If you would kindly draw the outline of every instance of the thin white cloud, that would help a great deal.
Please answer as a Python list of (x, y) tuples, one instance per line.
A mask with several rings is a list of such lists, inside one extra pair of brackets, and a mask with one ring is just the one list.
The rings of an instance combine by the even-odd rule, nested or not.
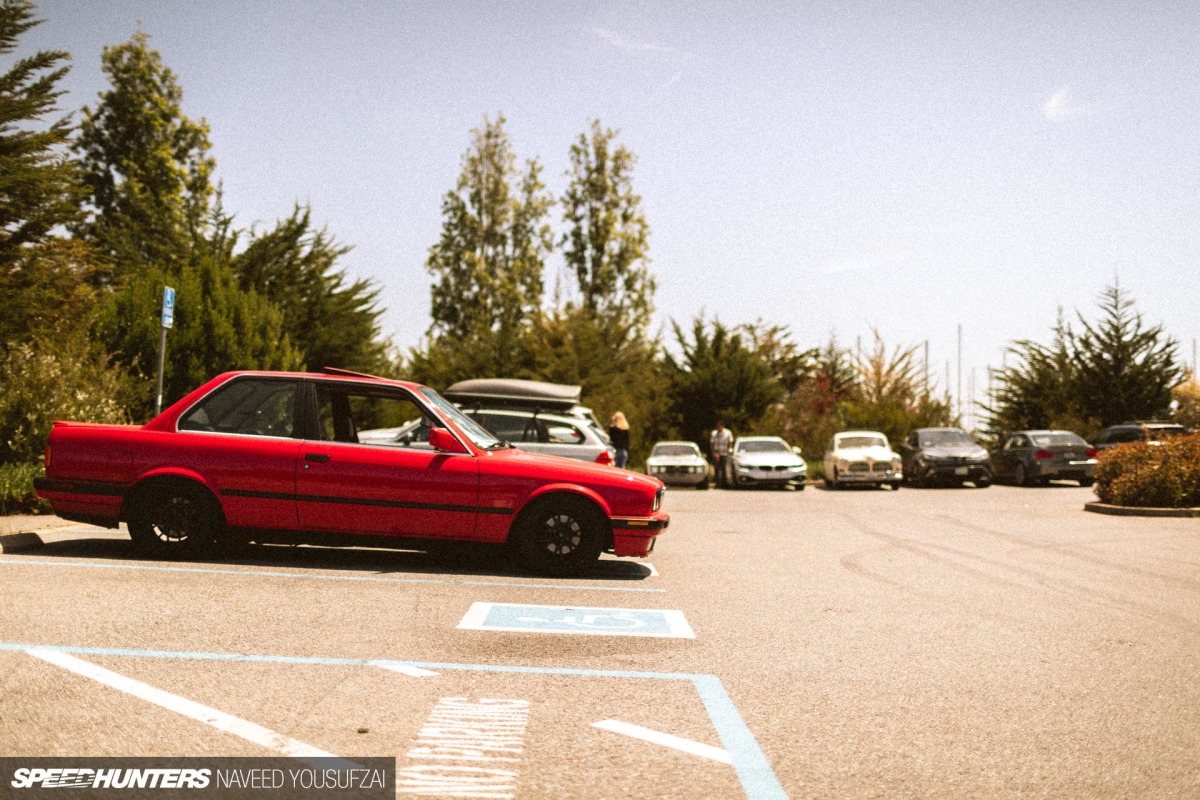
[(1052, 122), (1059, 122), (1089, 115), (1095, 110), (1093, 105), (1079, 102), (1071, 96), (1069, 87), (1063, 87), (1053, 94), (1043, 105), (1043, 113), (1046, 120)]
[(587, 31), (614, 48), (627, 51), (688, 58), (690, 54), (673, 46), (656, 42), (630, 38), (605, 28), (595, 27), (588, 27)]

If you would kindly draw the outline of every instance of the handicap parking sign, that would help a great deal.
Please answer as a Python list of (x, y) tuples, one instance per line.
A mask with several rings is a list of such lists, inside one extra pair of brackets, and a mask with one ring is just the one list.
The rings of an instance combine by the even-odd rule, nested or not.
[(677, 610), (571, 607), (475, 602), (458, 626), (459, 629), (519, 632), (674, 638), (696, 638), (682, 611)]

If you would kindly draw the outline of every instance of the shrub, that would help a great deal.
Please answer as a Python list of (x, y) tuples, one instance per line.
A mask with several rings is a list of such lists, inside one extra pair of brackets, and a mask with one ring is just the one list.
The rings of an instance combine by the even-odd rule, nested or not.
[(1096, 493), (1102, 502), (1125, 506), (1148, 507), (1200, 507), (1200, 434), (1169, 438), (1160, 444), (1141, 442), (1119, 446), (1101, 453), (1096, 474)]
[(33, 479), (42, 473), (41, 463), (0, 465), (0, 515), (24, 513), (50, 513), (49, 504), (37, 497), (34, 490)]

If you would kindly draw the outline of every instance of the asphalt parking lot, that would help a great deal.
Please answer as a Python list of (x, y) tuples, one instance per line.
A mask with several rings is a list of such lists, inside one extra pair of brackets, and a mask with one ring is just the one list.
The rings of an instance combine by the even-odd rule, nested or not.
[(401, 792), (444, 797), (464, 774), (496, 798), (744, 797), (1200, 797), (1200, 520), (1105, 517), (1081, 511), (1092, 491), (1063, 486), (940, 490), (669, 491), (672, 524), (648, 560), (604, 560), (592, 574), (571, 580), (534, 578), (481, 563), (411, 552), (260, 547), (226, 558), (181, 562), (140, 560), (123, 533), (72, 525), (41, 532), (44, 548), (0, 556), (0, 749), (6, 755), (258, 755), (395, 757)]

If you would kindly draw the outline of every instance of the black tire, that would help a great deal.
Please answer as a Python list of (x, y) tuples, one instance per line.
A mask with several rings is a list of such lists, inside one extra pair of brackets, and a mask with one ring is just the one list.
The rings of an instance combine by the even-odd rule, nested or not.
[(599, 510), (586, 501), (570, 497), (543, 499), (524, 512), (516, 524), (515, 552), (521, 564), (527, 569), (539, 575), (556, 576), (567, 576), (579, 574), (595, 563), (603, 548), (605, 540), (605, 522)]
[(1031, 484), (1024, 464), (1018, 463), (1014, 471), (1014, 484), (1018, 486), (1030, 486)]
[(987, 488), (991, 485), (992, 481), (991, 478), (980, 478), (973, 481), (975, 487), (980, 489)]
[(899, 480), (890, 482), (891, 489), (894, 491), (899, 491), (903, 485), (903, 481)]
[(696, 490), (709, 490), (709, 484), (707, 480), (706, 480), (696, 485)]
[(1095, 482), (1093, 478), (1085, 478), (1078, 481), (1080, 487), (1088, 488), (1093, 486)]
[(213, 497), (201, 487), (185, 483), (164, 483), (141, 490), (134, 498), (128, 519), (128, 529), (135, 546), (146, 554), (157, 557), (181, 555), (194, 555), (212, 550), (224, 532), (224, 519)]

